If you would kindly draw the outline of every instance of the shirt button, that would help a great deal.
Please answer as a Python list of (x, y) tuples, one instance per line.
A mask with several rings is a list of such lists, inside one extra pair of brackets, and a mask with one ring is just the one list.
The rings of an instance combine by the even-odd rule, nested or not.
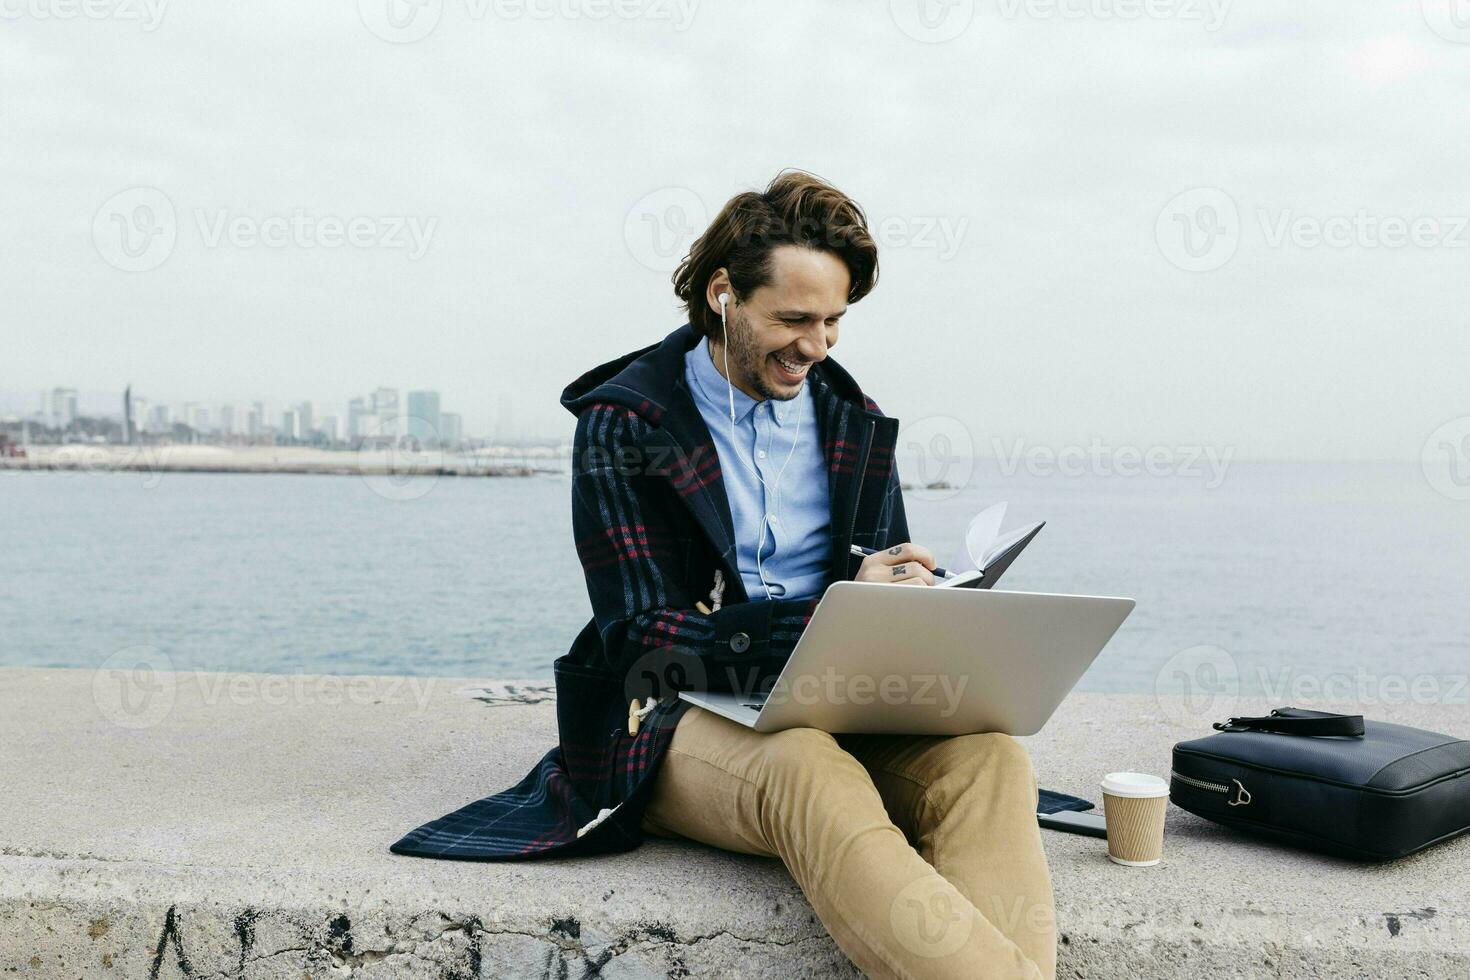
[(765, 459), (767, 455), (766, 451), (760, 449), (757, 453), (757, 457), (761, 459)]

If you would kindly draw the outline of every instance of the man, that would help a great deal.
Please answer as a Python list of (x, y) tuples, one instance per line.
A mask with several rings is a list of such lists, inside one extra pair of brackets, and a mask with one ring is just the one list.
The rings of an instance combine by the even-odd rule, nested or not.
[[(958, 737), (834, 736), (808, 728), (763, 735), (680, 701), (677, 688), (745, 689), (771, 681), (787, 659), (828, 583), (845, 578), (923, 587), (933, 584), (933, 554), (910, 540), (893, 454), (898, 428), (829, 356), (844, 316), (877, 282), (877, 254), (861, 208), (839, 191), (808, 174), (786, 171), (761, 192), (736, 195), (715, 218), (673, 277), (690, 322), (661, 341), (590, 371), (567, 388), (561, 402), (577, 416), (573, 470), (573, 525), (595, 615), (555, 667), (560, 742), (518, 786), (420, 827), (392, 846), (396, 853), (467, 859), (504, 859), (630, 849), (647, 833), (689, 838), (726, 849), (781, 858), (840, 947), (870, 977), (1053, 977), (1055, 930), (1049, 875), (1035, 815), (1039, 789), (1025, 750), (1003, 733)], [(864, 559), (849, 557), (852, 543), (878, 552)]]

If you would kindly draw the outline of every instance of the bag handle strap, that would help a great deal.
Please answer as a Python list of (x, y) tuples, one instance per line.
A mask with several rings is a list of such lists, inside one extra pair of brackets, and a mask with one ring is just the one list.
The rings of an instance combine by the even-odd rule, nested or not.
[(1224, 722), (1213, 723), (1215, 729), (1224, 732), (1256, 731), (1303, 736), (1351, 736), (1360, 737), (1365, 734), (1363, 715), (1338, 714), (1286, 707), (1272, 710), (1269, 716), (1233, 717)]

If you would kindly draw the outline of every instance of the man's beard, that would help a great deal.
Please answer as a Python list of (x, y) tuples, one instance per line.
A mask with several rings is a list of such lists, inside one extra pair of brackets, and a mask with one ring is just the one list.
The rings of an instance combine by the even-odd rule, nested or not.
[(766, 381), (765, 372), (765, 356), (761, 354), (754, 340), (754, 332), (744, 314), (737, 311), (736, 316), (728, 317), (729, 325), (726, 331), (730, 365), (731, 381), (739, 387), (756, 392), (762, 399), (775, 400), (791, 400), (800, 394), (801, 389), (788, 393), (780, 393), (772, 390)]

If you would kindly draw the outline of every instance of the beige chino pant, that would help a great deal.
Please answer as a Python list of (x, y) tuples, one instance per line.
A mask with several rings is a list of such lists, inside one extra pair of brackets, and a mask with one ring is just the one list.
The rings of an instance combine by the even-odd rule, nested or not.
[(1036, 817), (1037, 781), (1025, 749), (1007, 734), (981, 734), (955, 737), (837, 736), (806, 728), (763, 735), (694, 706), (681, 718), (656, 780), (643, 828), (654, 835), (684, 837), (729, 850), (781, 858), (837, 944), (862, 971), (872, 978), (1055, 978), (1056, 930), (1050, 877)]

